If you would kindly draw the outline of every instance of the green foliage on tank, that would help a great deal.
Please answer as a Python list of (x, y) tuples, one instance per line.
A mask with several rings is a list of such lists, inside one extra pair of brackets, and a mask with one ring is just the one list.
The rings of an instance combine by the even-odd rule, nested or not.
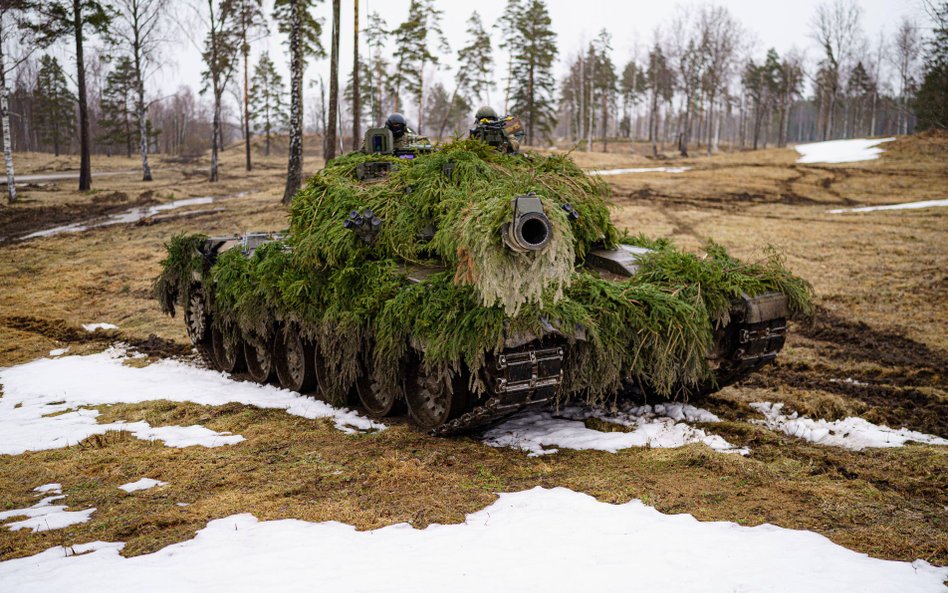
[[(710, 242), (701, 255), (681, 251), (670, 242), (620, 233), (609, 220), (608, 187), (600, 178), (588, 176), (566, 156), (508, 156), (476, 141), (460, 140), (412, 160), (355, 153), (337, 158), (310, 180), (293, 201), (287, 239), (261, 246), (248, 258), (238, 249), (223, 252), (211, 268), (202, 268), (194, 256), (198, 236), (176, 236), (168, 245), (169, 254), (154, 287), (163, 304), (183, 298), (194, 270), (204, 278), (215, 325), (246, 334), (265, 336), (281, 325), (297, 328), (321, 350), (333, 384), (328, 393), (344, 394), (364, 368), (382, 385), (394, 385), (408, 358), (421, 351), (425, 367), (468, 368), (472, 390), (482, 390), (478, 372), (489, 354), (500, 352), (510, 336), (549, 334), (551, 328), (569, 341), (562, 397), (600, 401), (616, 391), (624, 379), (633, 377), (665, 396), (711, 378), (707, 357), (715, 327), (726, 322), (733, 300), (776, 290), (787, 295), (791, 312), (802, 316), (812, 312), (810, 284), (790, 273), (777, 253), (770, 249), (761, 260), (747, 263), (732, 258), (722, 246)], [(553, 232), (542, 249), (517, 253), (506, 245), (501, 230), (513, 215), (512, 197), (533, 193), (540, 199)], [(629, 279), (606, 278), (581, 264), (592, 248), (614, 248), (622, 242), (652, 249), (639, 259), (640, 271)], [(359, 163), (389, 159), (393, 167), (386, 180), (362, 184), (355, 175)], [(382, 223), (364, 237), (343, 224), (354, 210), (361, 216), (367, 210)], [(408, 281), (409, 272), (420, 267), (429, 271), (421, 282)], [(574, 220), (565, 204), (580, 215)]]

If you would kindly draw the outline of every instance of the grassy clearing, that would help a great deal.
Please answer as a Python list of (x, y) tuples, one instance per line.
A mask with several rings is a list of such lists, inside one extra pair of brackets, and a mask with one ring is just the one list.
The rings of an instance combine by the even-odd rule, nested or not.
[[(542, 486), (565, 486), (613, 503), (640, 498), (664, 512), (688, 512), (701, 519), (812, 529), (847, 547), (883, 558), (948, 563), (948, 451), (928, 446), (854, 452), (816, 446), (749, 424), (751, 401), (783, 401), (796, 410), (831, 419), (857, 413), (871, 420), (948, 436), (948, 276), (948, 211), (941, 209), (831, 216), (824, 211), (847, 204), (881, 204), (943, 197), (948, 181), (948, 139), (939, 136), (898, 140), (879, 161), (835, 166), (797, 166), (792, 150), (773, 150), (692, 159), (688, 173), (627, 175), (607, 178), (614, 189), (614, 219), (620, 228), (670, 238), (693, 250), (713, 237), (741, 259), (763, 258), (762, 246), (773, 244), (786, 255), (789, 269), (813, 282), (819, 306), (813, 324), (795, 325), (788, 347), (776, 366), (719, 394), (705, 406), (725, 421), (701, 427), (753, 451), (749, 458), (720, 455), (698, 444), (674, 450), (628, 449), (617, 454), (567, 451), (534, 460), (514, 451), (490, 449), (470, 439), (432, 439), (400, 425), (374, 435), (344, 436), (328, 423), (235, 405), (213, 408), (163, 402), (102, 408), (102, 421), (147, 419), (153, 426), (196, 423), (245, 435), (247, 441), (231, 447), (170, 449), (117, 433), (90, 439), (77, 448), (0, 457), (0, 508), (18, 508), (35, 502), (30, 489), (45, 482), (61, 481), (71, 509), (98, 508), (89, 523), (42, 534), (0, 530), (0, 559), (19, 557), (53, 546), (94, 540), (127, 541), (126, 555), (141, 554), (190, 537), (210, 519), (248, 511), (261, 518), (335, 519), (369, 529), (403, 520), (416, 525), (457, 520), (492, 501), (494, 492)], [(216, 216), (141, 226), (119, 227), (4, 246), (6, 256), (0, 259), (0, 367), (21, 363), (68, 344), (73, 354), (102, 349), (112, 336), (90, 339), (78, 324), (104, 320), (121, 326), (114, 337), (145, 343), (153, 333), (154, 356), (166, 355), (187, 342), (180, 320), (165, 319), (149, 295), (164, 243), (172, 234), (199, 231), (215, 233), (286, 227), (287, 212), (278, 206), (283, 172), (276, 168), (252, 182), (240, 180), (238, 151), (226, 151), (225, 182), (214, 188), (196, 178), (188, 186), (176, 163), (156, 167), (157, 183), (194, 190), (192, 195), (225, 194), (246, 187), (263, 190), (224, 202), (226, 210)], [(650, 166), (642, 156), (579, 154), (582, 166)], [(117, 486), (144, 476), (170, 482), (166, 487), (125, 495)], [(52, 204), (68, 193), (79, 204), (93, 199), (65, 188), (58, 191), (31, 190), (35, 204)], [(144, 191), (130, 180), (114, 178), (95, 183), (101, 191)], [(870, 384), (863, 386), (841, 382), (848, 377)]]

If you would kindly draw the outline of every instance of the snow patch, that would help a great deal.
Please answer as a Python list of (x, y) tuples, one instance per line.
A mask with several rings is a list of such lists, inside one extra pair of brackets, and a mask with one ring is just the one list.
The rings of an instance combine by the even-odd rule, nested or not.
[(38, 532), (61, 529), (73, 525), (87, 522), (96, 508), (79, 511), (66, 511), (67, 505), (54, 505), (50, 503), (67, 498), (61, 494), (61, 484), (48, 484), (34, 489), (38, 493), (55, 493), (54, 495), (45, 497), (30, 507), (0, 512), (0, 522), (14, 517), (25, 516), (26, 519), (4, 524), (8, 529), (13, 530), (29, 529), (34, 532)]
[(34, 492), (41, 494), (48, 493), (61, 494), (62, 488), (60, 483), (51, 483), (43, 485), (34, 488)]
[(826, 212), (833, 214), (852, 213), (883, 211), (920, 209), (938, 207), (948, 207), (948, 199), (943, 199), (939, 200), (931, 200), (879, 206), (870, 206), (847, 209), (834, 209)]
[(144, 477), (136, 481), (124, 484), (118, 487), (120, 489), (127, 493), (131, 493), (137, 491), (149, 489), (154, 487), (167, 485), (168, 483), (157, 480)]
[[(596, 450), (613, 452), (632, 447), (676, 448), (687, 444), (701, 442), (718, 451), (746, 455), (748, 450), (735, 447), (720, 436), (707, 434), (704, 430), (691, 426), (686, 422), (718, 422), (719, 418), (708, 411), (683, 403), (669, 403), (652, 406), (629, 406), (613, 411), (574, 406), (565, 407), (555, 414), (548, 410), (528, 411), (516, 415), (484, 433), (484, 440), (489, 446), (521, 448), (533, 457), (558, 452), (557, 447), (578, 450)], [(630, 428), (630, 432), (605, 432), (587, 428), (583, 422), (588, 418), (595, 418)]]
[(798, 145), (794, 147), (801, 156), (796, 163), (844, 163), (875, 160), (884, 152), (878, 145), (896, 140), (895, 137), (882, 139), (861, 139), (837, 140)]
[(54, 227), (25, 235), (22, 239), (28, 239), (53, 236), (65, 233), (83, 232), (89, 229), (120, 224), (130, 224), (166, 211), (188, 206), (208, 204), (216, 200), (212, 197), (199, 197), (176, 200), (171, 202), (145, 207), (135, 207), (123, 212), (105, 217), (83, 222)]
[(938, 445), (948, 445), (948, 440), (935, 436), (913, 431), (903, 428), (898, 430), (874, 424), (856, 416), (836, 421), (814, 420), (796, 413), (786, 414), (782, 411), (784, 404), (767, 402), (750, 403), (751, 407), (764, 415), (766, 419), (751, 421), (777, 431), (821, 445), (835, 446), (858, 451), (867, 448), (881, 448), (900, 447), (910, 441)]
[[(365, 532), (338, 522), (313, 523), (297, 520), (260, 521), (246, 513), (209, 522), (193, 539), (129, 559), (121, 556), (122, 543), (93, 542), (70, 548), (55, 547), (30, 557), (0, 562), (0, 581), (19, 593), (91, 591), (125, 592), (132, 583), (137, 593), (176, 591), (226, 591), (230, 593), (265, 591), (449, 591), (460, 593), (494, 590), (552, 593), (564, 591), (660, 591), (671, 593), (702, 591), (748, 591), (830, 593), (941, 592), (948, 572), (920, 560), (912, 563), (880, 560), (844, 548), (815, 533), (781, 528), (768, 524), (748, 528), (726, 522), (700, 522), (689, 515), (665, 515), (637, 500), (615, 506), (563, 488), (537, 489), (500, 495), (496, 502), (455, 525), (432, 524), (421, 531), (403, 523)], [(419, 565), (423, 558), (424, 570), (405, 569)]]
[(118, 329), (118, 326), (111, 323), (97, 323), (83, 324), (82, 327), (88, 332), (94, 332), (98, 330), (114, 330)]
[(634, 168), (614, 169), (596, 170), (588, 171), (588, 174), (604, 176), (609, 176), (627, 174), (650, 173), (665, 173), (676, 174), (683, 173), (691, 169), (691, 167), (648, 167), (646, 168)]
[(385, 429), (384, 425), (349, 411), (274, 386), (235, 381), (219, 372), (191, 367), (176, 361), (163, 360), (145, 367), (137, 368), (124, 365), (126, 357), (120, 348), (92, 355), (43, 359), (0, 370), (0, 382), (4, 390), (4, 397), (0, 399), (0, 454), (19, 454), (23, 452), (67, 447), (93, 435), (123, 429), (142, 439), (163, 441), (171, 447), (232, 445), (243, 440), (242, 436), (216, 432), (201, 426), (179, 426), (151, 427), (147, 422), (97, 424), (98, 411), (88, 407), (101, 405), (166, 400), (216, 406), (234, 402), (264, 408), (283, 409), (288, 413), (310, 419), (331, 418), (339, 429), (347, 433)]
[(54, 349), (49, 351), (49, 356), (60, 356), (68, 352), (69, 352), (70, 348), (68, 347), (64, 347), (66, 348), (60, 348)]

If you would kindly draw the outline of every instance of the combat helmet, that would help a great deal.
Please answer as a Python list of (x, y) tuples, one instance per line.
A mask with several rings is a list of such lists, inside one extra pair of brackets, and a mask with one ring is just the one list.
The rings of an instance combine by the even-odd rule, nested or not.
[(386, 121), (385, 125), (392, 133), (394, 138), (397, 139), (404, 135), (407, 130), (407, 123), (403, 115), (399, 113), (392, 113)]
[(479, 122), (483, 120), (497, 121), (499, 117), (496, 111), (492, 107), (488, 106), (483, 106), (478, 109), (475, 115), (475, 122)]

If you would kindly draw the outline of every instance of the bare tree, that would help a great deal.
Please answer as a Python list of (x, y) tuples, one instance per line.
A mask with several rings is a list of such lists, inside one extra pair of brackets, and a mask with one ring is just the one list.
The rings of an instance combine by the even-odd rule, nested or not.
[(823, 120), (823, 140), (829, 139), (833, 132), (835, 115), (840, 93), (843, 87), (843, 74), (849, 71), (855, 45), (861, 36), (861, 8), (852, 0), (835, 0), (831, 3), (825, 3), (819, 6), (811, 22), (811, 35), (820, 46), (824, 54), (820, 63), (822, 75), (818, 80), (823, 92), (824, 107)]
[(705, 66), (703, 79), (704, 91), (708, 101), (707, 120), (707, 154), (709, 157), (716, 146), (715, 109), (720, 96), (726, 92), (733, 74), (739, 47), (739, 41), (743, 33), (741, 27), (726, 8), (711, 5), (701, 8), (698, 17), (698, 23), (701, 39), (701, 50), (705, 55)]
[(139, 131), (139, 149), (142, 165), (143, 181), (152, 181), (152, 174), (148, 159), (148, 146), (147, 113), (148, 105), (145, 100), (145, 79), (161, 64), (157, 61), (159, 49), (166, 40), (165, 20), (168, 15), (170, 0), (115, 0), (114, 6), (117, 10), (117, 25), (113, 30), (120, 49), (128, 52), (134, 66), (136, 101)]
[(898, 75), (899, 90), (897, 100), (899, 105), (898, 118), (898, 131), (901, 135), (908, 132), (909, 99), (915, 84), (922, 44), (918, 26), (907, 17), (901, 21), (894, 38), (892, 59)]
[(702, 49), (701, 32), (690, 11), (680, 8), (669, 29), (671, 45), (670, 50), (672, 63), (677, 75), (679, 86), (682, 96), (683, 109), (681, 127), (679, 134), (679, 150), (682, 156), (687, 157), (691, 134), (692, 120), (701, 86), (702, 76), (706, 66), (705, 62), (707, 55)]

